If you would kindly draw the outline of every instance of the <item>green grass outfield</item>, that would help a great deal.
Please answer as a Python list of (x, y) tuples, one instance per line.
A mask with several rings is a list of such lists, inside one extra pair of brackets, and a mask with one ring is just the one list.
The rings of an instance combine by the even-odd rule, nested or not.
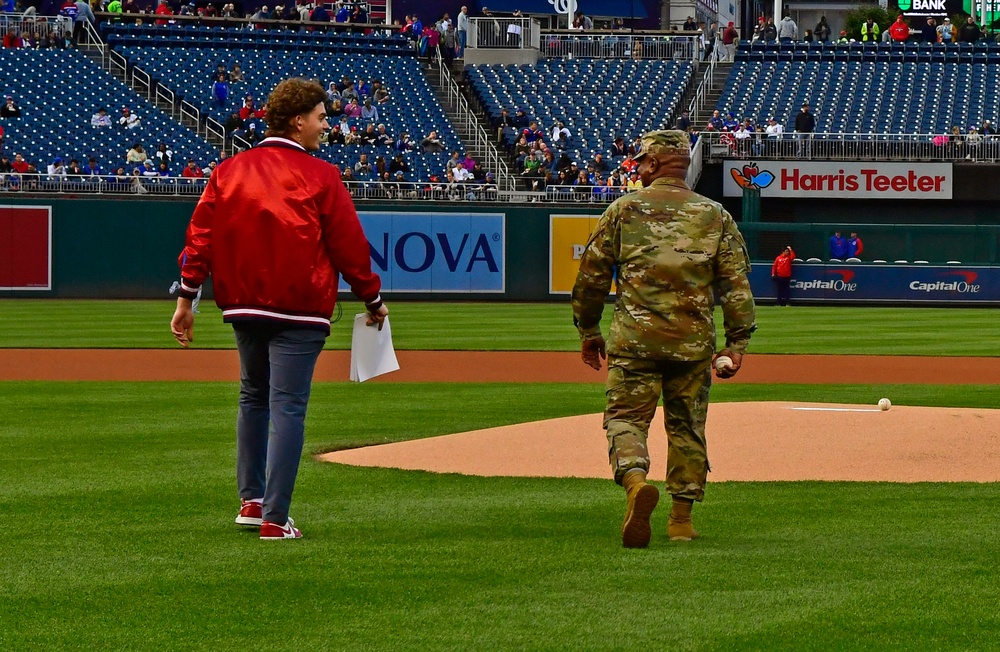
[[(840, 307), (761, 307), (757, 308), (759, 329), (752, 340), (751, 353), (922, 355), (974, 356), (1000, 355), (1000, 349), (987, 343), (989, 334), (996, 332), (996, 311), (984, 309)], [(389, 302), (395, 347), (413, 350), (513, 350), (577, 351), (578, 343), (569, 304), (419, 303)], [(0, 300), (0, 348), (167, 348), (176, 346), (168, 330), (173, 308), (173, 301)], [(234, 348), (231, 328), (223, 324), (217, 307), (207, 301), (195, 324), (196, 348)], [(360, 304), (347, 303), (344, 310), (345, 318), (334, 327), (326, 348), (349, 349), (351, 317), (362, 309)], [(605, 322), (609, 321), (612, 310), (610, 305), (605, 311)], [(721, 311), (717, 323), (722, 327)]]
[[(654, 514), (655, 537), (649, 550), (622, 550), (618, 536), (624, 495), (611, 481), (559, 479), (491, 479), (339, 466), (304, 460), (292, 511), (306, 535), (299, 543), (265, 543), (233, 526), (235, 383), (12, 383), (0, 383), (1, 421), (0, 650), (877, 650), (998, 649), (1000, 574), (996, 561), (998, 484), (716, 483), (695, 513), (704, 538), (690, 544), (671, 544), (664, 539), (666, 508)], [(316, 385), (306, 432), (309, 452), (601, 410), (603, 395), (600, 385)], [(729, 385), (714, 388), (713, 400), (811, 400), (870, 403), (885, 394), (899, 404), (994, 407), (996, 387)]]

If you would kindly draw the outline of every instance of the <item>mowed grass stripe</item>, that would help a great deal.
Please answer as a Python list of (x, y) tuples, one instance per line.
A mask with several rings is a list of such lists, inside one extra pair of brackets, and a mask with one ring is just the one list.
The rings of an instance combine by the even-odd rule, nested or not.
[[(758, 331), (752, 339), (751, 353), (971, 356), (1000, 355), (1000, 351), (983, 345), (984, 334), (995, 331), (995, 312), (986, 309), (762, 306), (758, 308)], [(394, 342), (400, 350), (500, 350), (575, 351), (579, 347), (569, 304), (443, 303), (390, 302)], [(0, 300), (0, 348), (169, 348), (175, 346), (168, 326), (173, 310), (173, 301)], [(195, 325), (195, 348), (234, 348), (232, 328), (222, 323), (220, 311), (210, 302), (205, 302)], [(350, 349), (350, 332), (354, 314), (363, 310), (361, 304), (345, 303), (343, 321), (334, 325), (327, 349)], [(606, 333), (613, 307), (606, 306), (604, 325)], [(717, 323), (721, 342), (723, 318), (717, 310)]]
[[(621, 490), (608, 481), (484, 478), (347, 467), (304, 460), (292, 510), (307, 538), (291, 544), (266, 544), (232, 526), (236, 499), (233, 476), (236, 385), (232, 383), (0, 383), (0, 443), (6, 452), (0, 499), (5, 521), (4, 554), (0, 556), (0, 649), (104, 649), (241, 650), (258, 648), (335, 650), (580, 649), (989, 649), (995, 646), (1000, 579), (995, 560), (995, 512), (1000, 486), (994, 484), (714, 483), (696, 513), (703, 540), (684, 546), (665, 542), (666, 508), (654, 514), (654, 544), (646, 551), (623, 551), (617, 536), (624, 502)], [(431, 385), (406, 386), (317, 384), (310, 408), (307, 435), (309, 452), (601, 410), (601, 385)], [(885, 386), (719, 386), (713, 390), (715, 400), (783, 399), (864, 402), (886, 394), (899, 404), (987, 405), (996, 388)]]

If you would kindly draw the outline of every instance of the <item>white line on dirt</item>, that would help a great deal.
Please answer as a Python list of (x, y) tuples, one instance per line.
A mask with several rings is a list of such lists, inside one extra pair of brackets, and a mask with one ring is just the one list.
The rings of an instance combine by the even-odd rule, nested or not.
[(809, 407), (791, 407), (790, 410), (807, 411), (821, 411), (844, 412), (881, 412), (881, 409), (864, 409), (842, 408), (831, 408)]

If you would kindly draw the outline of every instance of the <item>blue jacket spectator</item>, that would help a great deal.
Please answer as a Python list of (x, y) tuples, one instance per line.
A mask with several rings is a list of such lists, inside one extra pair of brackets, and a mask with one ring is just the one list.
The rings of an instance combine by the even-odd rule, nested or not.
[(843, 237), (838, 230), (829, 240), (831, 258), (844, 259), (847, 255), (848, 250), (847, 239)]

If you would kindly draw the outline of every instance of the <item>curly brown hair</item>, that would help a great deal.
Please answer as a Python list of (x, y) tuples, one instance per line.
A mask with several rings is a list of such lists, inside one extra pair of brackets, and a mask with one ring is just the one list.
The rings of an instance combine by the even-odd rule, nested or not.
[(267, 103), (266, 121), (268, 126), (266, 136), (288, 137), (292, 133), (291, 121), (297, 116), (310, 113), (317, 105), (325, 102), (327, 98), (326, 92), (320, 83), (302, 78), (289, 78), (279, 83), (270, 94)]

